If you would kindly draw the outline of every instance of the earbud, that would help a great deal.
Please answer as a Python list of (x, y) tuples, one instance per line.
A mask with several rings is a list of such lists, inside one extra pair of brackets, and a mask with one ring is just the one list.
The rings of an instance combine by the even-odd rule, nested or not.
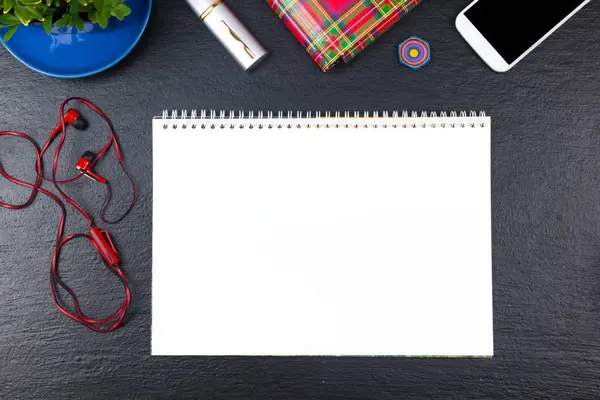
[(68, 124), (72, 125), (75, 129), (79, 130), (83, 130), (87, 129), (88, 125), (88, 122), (74, 109), (70, 109), (65, 115), (64, 119)]
[(76, 169), (81, 172), (89, 178), (100, 183), (105, 184), (107, 183), (107, 180), (100, 176), (94, 173), (91, 169), (91, 163), (95, 160), (96, 156), (95, 154), (89, 151), (86, 151), (79, 160), (76, 165)]
[[(78, 130), (84, 130), (88, 128), (88, 123), (79, 113), (79, 112), (74, 109), (70, 109), (65, 113), (64, 118), (65, 122), (73, 127)], [(50, 136), (54, 137), (60, 133), (62, 129), (62, 124), (59, 122), (52, 132)]]

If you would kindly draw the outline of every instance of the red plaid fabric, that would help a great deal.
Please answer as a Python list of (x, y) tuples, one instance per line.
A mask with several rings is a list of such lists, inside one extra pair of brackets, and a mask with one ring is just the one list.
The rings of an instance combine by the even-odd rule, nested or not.
[(421, 0), (267, 0), (268, 3), (322, 69), (326, 71), (342, 59), (346, 62), (350, 60), (371, 43), (403, 16), (419, 4)]

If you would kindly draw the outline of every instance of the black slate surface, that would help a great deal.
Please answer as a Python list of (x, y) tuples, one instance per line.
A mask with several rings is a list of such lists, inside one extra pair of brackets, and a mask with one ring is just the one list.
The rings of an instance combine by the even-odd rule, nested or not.
[[(95, 102), (114, 119), (126, 160), (140, 188), (140, 200), (130, 219), (110, 229), (123, 255), (124, 268), (134, 290), (134, 308), (127, 326), (110, 335), (96, 334), (66, 319), (52, 306), (47, 281), (54, 234), (59, 214), (50, 200), (40, 198), (30, 210), (0, 212), (0, 398), (251, 398), (289, 399), (312, 398), (368, 399), (422, 397), (455, 398), (517, 397), (600, 398), (600, 80), (600, 3), (594, 1), (508, 74), (495, 74), (476, 57), (454, 28), (454, 18), (470, 1), (427, 0), (349, 66), (339, 67), (327, 74), (321, 73), (263, 1), (233, 0), (229, 2), (272, 54), (254, 73), (243, 74), (182, 1), (155, 0), (151, 23), (139, 46), (122, 64), (91, 78), (64, 82), (29, 71), (0, 47), (0, 129), (25, 130), (41, 142), (57, 120), (59, 102), (67, 96), (79, 95)], [(151, 157), (151, 118), (165, 109), (193, 108), (259, 110), (484, 110), (493, 117), (492, 156), (495, 355), (494, 359), (316, 358), (152, 358), (150, 352), (152, 162)], [(63, 274), (81, 293), (84, 309), (96, 314), (109, 311), (119, 302), (120, 288), (86, 246), (78, 243), (63, 252)], [(416, 73), (396, 65), (396, 44), (412, 34), (428, 39), (434, 48), (432, 64)], [(26, 144), (10, 139), (1, 139), (0, 159), (6, 168), (22, 177), (31, 177), (33, 160)], [(106, 138), (104, 129), (95, 118), (92, 130), (66, 145), (63, 162), (74, 163), (83, 151), (97, 148)], [(69, 189), (89, 210), (97, 210), (104, 194), (88, 180)], [(0, 197), (13, 200), (25, 194), (0, 180)], [(97, 170), (118, 182), (118, 171), (108, 159)], [(72, 211), (70, 230), (84, 229), (83, 221)], [(113, 212), (127, 199), (124, 183)], [(190, 152), (182, 143), (182, 154)]]

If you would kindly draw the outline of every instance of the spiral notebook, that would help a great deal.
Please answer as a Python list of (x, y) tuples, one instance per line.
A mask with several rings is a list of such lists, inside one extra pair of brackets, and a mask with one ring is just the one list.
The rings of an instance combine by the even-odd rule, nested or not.
[(167, 112), (154, 120), (152, 355), (242, 355), (473, 356), (490, 357), (493, 353), (490, 162), (490, 118), (476, 113), (250, 113), (204, 112)]

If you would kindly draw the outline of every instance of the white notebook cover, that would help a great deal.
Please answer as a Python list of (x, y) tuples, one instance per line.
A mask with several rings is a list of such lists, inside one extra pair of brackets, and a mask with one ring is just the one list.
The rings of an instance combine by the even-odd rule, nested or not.
[(294, 127), (307, 121), (292, 121), (292, 128), (258, 128), (259, 120), (249, 124), (210, 128), (211, 122), (154, 119), (152, 355), (306, 355), (493, 356), (493, 325), (491, 245), (490, 118), (466, 119), (465, 128), (449, 126), (456, 121), (420, 118), (401, 122), (406, 128), (383, 127), (371, 118), (368, 127), (350, 128), (318, 128)]

